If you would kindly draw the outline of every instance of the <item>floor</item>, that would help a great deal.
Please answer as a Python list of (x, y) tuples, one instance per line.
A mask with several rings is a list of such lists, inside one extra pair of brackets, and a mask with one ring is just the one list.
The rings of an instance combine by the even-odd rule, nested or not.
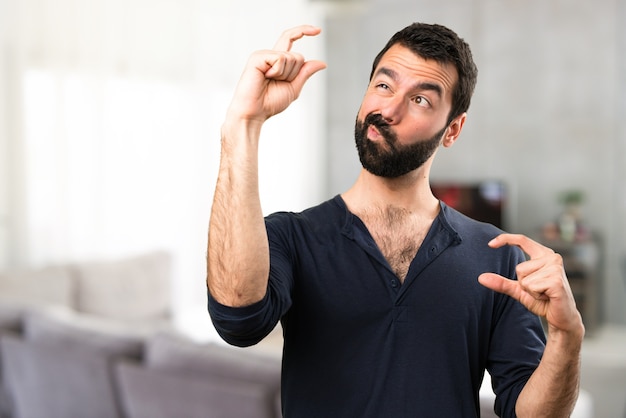
[(586, 338), (583, 344), (582, 361), (581, 388), (590, 394), (593, 404), (594, 418), (626, 418), (626, 326), (606, 325)]

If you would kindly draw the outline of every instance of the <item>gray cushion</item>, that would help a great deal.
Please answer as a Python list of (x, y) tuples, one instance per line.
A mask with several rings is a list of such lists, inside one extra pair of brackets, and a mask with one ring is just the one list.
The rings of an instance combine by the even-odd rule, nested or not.
[(245, 350), (214, 344), (200, 344), (189, 340), (183, 337), (167, 333), (162, 333), (151, 338), (146, 342), (145, 360), (147, 367), (160, 370), (171, 371), (179, 371), (204, 375), (209, 374), (226, 378), (235, 379), (265, 384), (274, 390), (278, 390), (280, 386), (281, 364), (280, 359), (262, 355)]
[(19, 417), (72, 418), (113, 418), (122, 416), (116, 392), (113, 386), (112, 371), (107, 357), (95, 351), (69, 345), (60, 346), (38, 343), (4, 335), (0, 341), (0, 347), (5, 364), (4, 376), (7, 388), (14, 402), (15, 415)]
[[(14, 417), (14, 412), (13, 414), (14, 409), (12, 397), (11, 397), (4, 381), (3, 363), (2, 352), (0, 348), (0, 417), (5, 418)], [(0, 339), (6, 336), (16, 335), (5, 329), (0, 331)]]
[(248, 349), (235, 348), (212, 343), (200, 344), (182, 336), (169, 333), (161, 333), (147, 340), (145, 354), (145, 363), (147, 368), (170, 373), (183, 373), (188, 376), (197, 376), (203, 379), (216, 380), (224, 382), (232, 381), (264, 385), (266, 391), (266, 403), (271, 406), (276, 416), (280, 416), (281, 406), (281, 361), (279, 357), (274, 357), (253, 352)]
[[(0, 302), (0, 337), (6, 334), (10, 335), (13, 334), (20, 333), (22, 326), (22, 319), (25, 309), (22, 305), (18, 304)], [(12, 399), (9, 394), (4, 381), (3, 372), (3, 359), (1, 351), (0, 353), (0, 418), (12, 417), (14, 408)]]
[(119, 362), (116, 366), (122, 401), (128, 418), (171, 418), (175, 417), (196, 418), (272, 418), (276, 416), (274, 406), (267, 394), (267, 390), (263, 385), (230, 380), (219, 378), (201, 377), (182, 372), (164, 371), (145, 368), (135, 364)]
[(69, 311), (49, 311), (33, 311), (26, 313), (23, 320), (23, 332), (25, 339), (42, 344), (76, 347), (101, 353), (107, 355), (121, 355), (131, 357), (139, 357), (143, 354), (144, 336), (136, 335), (125, 328), (120, 329), (114, 323), (94, 321), (86, 319)]
[(5, 331), (10, 331), (15, 332), (21, 329), (22, 318), (24, 313), (24, 307), (11, 303), (0, 303), (0, 332)]
[(0, 417), (10, 417), (14, 416), (14, 408), (12, 399), (9, 394), (7, 389), (3, 385), (0, 381)]
[(18, 416), (55, 418), (112, 417), (121, 416), (119, 402), (112, 378), (112, 360), (123, 357), (139, 359), (143, 352), (143, 337), (132, 335), (113, 326), (95, 326), (91, 321), (81, 322), (82, 315), (76, 315), (70, 311), (46, 309), (48, 310), (25, 312), (23, 320), (23, 339), (3, 337), (1, 354), (5, 368), (5, 385), (13, 401)]
[(77, 282), (77, 311), (120, 320), (131, 321), (146, 320), (170, 316), (171, 304), (170, 280), (171, 260), (169, 255), (164, 252), (155, 252), (117, 261), (103, 261), (77, 264), (73, 268)]

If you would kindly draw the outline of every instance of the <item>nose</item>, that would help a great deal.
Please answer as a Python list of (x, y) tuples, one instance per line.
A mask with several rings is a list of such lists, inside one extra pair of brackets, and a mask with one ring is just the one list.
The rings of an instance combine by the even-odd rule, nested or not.
[(402, 118), (405, 108), (405, 104), (403, 98), (399, 96), (389, 96), (391, 97), (384, 98), (381, 104), (380, 113), (387, 123), (392, 124), (399, 122)]

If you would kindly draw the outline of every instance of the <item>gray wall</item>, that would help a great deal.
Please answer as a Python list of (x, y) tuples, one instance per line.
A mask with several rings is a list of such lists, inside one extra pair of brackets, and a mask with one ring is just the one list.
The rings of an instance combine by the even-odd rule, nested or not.
[(626, 112), (626, 30), (619, 22), (626, 22), (624, 0), (572, 1), (544, 0), (476, 0), (472, 1), (386, 0), (337, 2), (325, 25), (328, 54), (328, 167), (327, 192), (328, 196), (344, 191), (353, 183), (359, 168), (352, 135), (354, 119), (366, 86), (372, 59), (392, 34), (413, 21), (436, 22), (450, 26), (471, 44), (479, 70), (479, 81), (463, 134), (453, 148), (440, 150), (432, 172), (432, 180), (462, 180), (503, 179), (510, 187), (509, 228), (512, 232), (533, 233), (544, 224), (555, 219), (561, 210), (557, 197), (562, 190), (581, 189), (586, 197), (582, 210), (585, 222), (601, 236), (604, 250), (600, 300), (603, 317), (610, 322), (626, 323), (625, 293), (626, 225), (626, 130), (621, 122)]

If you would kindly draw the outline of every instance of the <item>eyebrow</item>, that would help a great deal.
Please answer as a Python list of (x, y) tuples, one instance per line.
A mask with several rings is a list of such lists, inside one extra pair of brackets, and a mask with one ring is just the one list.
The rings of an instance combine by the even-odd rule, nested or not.
[[(431, 82), (418, 82), (413, 86), (413, 90), (428, 90), (434, 92), (441, 98), (443, 94), (443, 89), (439, 84)], [(399, 79), (397, 72), (389, 68), (385, 67), (381, 67), (377, 70), (375, 75), (383, 74), (395, 81)]]

